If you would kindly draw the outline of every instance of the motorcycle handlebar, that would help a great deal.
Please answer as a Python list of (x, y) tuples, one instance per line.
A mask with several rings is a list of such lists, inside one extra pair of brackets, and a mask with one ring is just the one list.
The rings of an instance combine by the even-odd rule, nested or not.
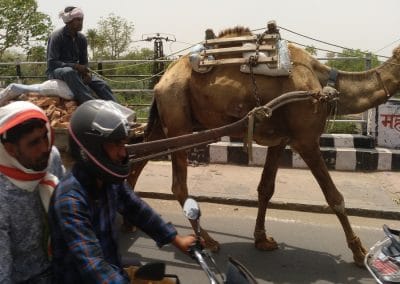
[(219, 283), (216, 278), (215, 273), (211, 270), (206, 261), (203, 254), (203, 251), (201, 250), (197, 247), (193, 247), (191, 251), (192, 257), (196, 259), (196, 260), (199, 264), (203, 270), (206, 274), (209, 279), (211, 284), (217, 284)]

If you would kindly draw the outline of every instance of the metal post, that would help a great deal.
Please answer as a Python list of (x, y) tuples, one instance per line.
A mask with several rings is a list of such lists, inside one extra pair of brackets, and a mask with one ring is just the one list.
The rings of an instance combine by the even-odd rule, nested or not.
[[(375, 145), (377, 145), (378, 135), (378, 131), (379, 113), (379, 106), (376, 106), (375, 109), (375, 119), (374, 117), (375, 125), (375, 130), (374, 135)], [(371, 53), (368, 53), (367, 52), (365, 60), (366, 58), (365, 64), (367, 65), (365, 66), (366, 70), (370, 70), (372, 67), (372, 58)]]
[(21, 66), (19, 62), (17, 62), (16, 65), (16, 69), (17, 81), (18, 83), (22, 83), (21, 76), (22, 78)]
[(153, 75), (154, 77), (152, 78), (150, 88), (153, 88), (158, 82), (160, 78), (161, 73), (164, 71), (164, 62), (158, 62), (157, 59), (163, 59), (164, 55), (163, 50), (163, 44), (162, 40), (163, 38), (159, 36), (159, 34), (157, 34), (157, 35), (154, 39), (154, 53), (153, 57), (154, 61), (153, 66)]
[[(368, 119), (369, 115), (368, 115), (371, 110), (368, 110), (364, 112), (362, 116), (363, 120), (367, 121), (365, 122), (367, 123), (362, 124), (362, 135), (369, 135), (371, 134), (369, 130), (368, 132), (369, 127), (368, 126), (369, 121)], [(371, 61), (371, 53), (367, 53), (365, 56), (365, 70), (367, 70), (371, 69), (372, 66)]]
[(97, 67), (98, 71), (97, 72), (101, 75), (103, 76), (103, 65), (101, 60), (99, 63), (98, 61)]
[(168, 37), (161, 36), (160, 33), (156, 33), (156, 35), (151, 37), (147, 37), (146, 40), (149, 41), (153, 41), (154, 39), (154, 46), (153, 61), (154, 59), (153, 68), (153, 77), (149, 84), (149, 88), (152, 89), (158, 82), (164, 70), (165, 66), (164, 62), (162, 61), (157, 61), (164, 58), (163, 45), (163, 40), (167, 42), (170, 41), (175, 41), (174, 35), (172, 39)]

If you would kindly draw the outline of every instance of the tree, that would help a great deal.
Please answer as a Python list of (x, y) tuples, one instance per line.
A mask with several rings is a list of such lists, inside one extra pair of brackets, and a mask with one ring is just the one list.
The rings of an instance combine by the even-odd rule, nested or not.
[[(137, 63), (127, 63), (126, 68), (123, 68), (116, 70), (116, 75), (130, 74), (131, 75), (147, 75), (149, 79), (152, 75), (152, 62), (141, 62)], [(131, 51), (120, 59), (129, 60), (151, 60), (153, 55), (153, 51), (147, 48), (143, 48), (136, 51)], [(139, 77), (137, 82), (128, 84), (130, 86), (123, 86), (126, 88), (147, 88), (148, 82), (150, 80), (143, 80)]]
[[(380, 64), (376, 55), (372, 55), (368, 55), (368, 52), (364, 52), (358, 49), (356, 50), (349, 50), (345, 49), (339, 54), (330, 53), (328, 57), (332, 58), (327, 61), (327, 65), (336, 69), (351, 72), (364, 71), (369, 68), (374, 68)], [(370, 56), (371, 63), (368, 67), (366, 63), (368, 56)], [(348, 59), (343, 59), (343, 57), (351, 57)], [(339, 57), (339, 55), (341, 59), (334, 59)]]
[(44, 46), (32, 46), (27, 53), (27, 58), (25, 58), (29, 61), (46, 61), (46, 50)]
[(88, 42), (88, 45), (92, 52), (92, 58), (93, 60), (95, 56), (95, 52), (97, 47), (97, 37), (98, 39), (97, 30), (95, 29), (88, 29), (86, 34)]
[(315, 47), (311, 45), (312, 46), (309, 46), (305, 47), (305, 50), (312, 55), (315, 56), (317, 55), (317, 51), (316, 47)]
[(97, 38), (101, 39), (101, 43), (99, 47), (99, 52), (109, 56), (110, 59), (118, 59), (123, 53), (127, 52), (132, 41), (131, 36), (133, 32), (134, 28), (133, 23), (129, 22), (121, 17), (115, 15), (111, 13), (106, 19), (102, 18), (98, 23)]
[(52, 28), (50, 17), (43, 13), (37, 11), (37, 4), (35, 0), (1, 0), (0, 11), (0, 61), (2, 58), (5, 51), (11, 47), (19, 47), (27, 50), (31, 47), (33, 42), (44, 42), (48, 37), (48, 35)]

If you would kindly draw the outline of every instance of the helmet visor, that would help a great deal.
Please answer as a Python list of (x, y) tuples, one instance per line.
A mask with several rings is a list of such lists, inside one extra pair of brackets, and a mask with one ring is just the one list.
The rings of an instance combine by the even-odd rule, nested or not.
[(105, 138), (113, 139), (112, 134), (117, 129), (123, 129), (125, 137), (127, 137), (131, 128), (136, 120), (136, 116), (134, 111), (130, 109), (112, 101), (107, 101), (100, 106), (94, 119), (92, 122), (92, 129), (98, 133)]

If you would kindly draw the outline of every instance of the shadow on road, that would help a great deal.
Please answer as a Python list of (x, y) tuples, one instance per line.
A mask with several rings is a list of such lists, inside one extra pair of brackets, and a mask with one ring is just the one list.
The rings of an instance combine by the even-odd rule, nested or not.
[[(221, 271), (225, 271), (228, 256), (232, 256), (244, 264), (254, 275), (262, 283), (370, 283), (374, 283), (371, 278), (366, 269), (359, 268), (353, 263), (344, 261), (341, 256), (292, 246), (285, 243), (280, 243), (278, 250), (267, 252), (258, 251), (254, 248), (252, 240), (245, 239), (244, 242), (224, 242), (219, 252), (213, 255)], [(191, 259), (178, 251), (173, 247), (169, 246), (163, 248), (158, 252), (153, 252), (158, 249), (150, 238), (141, 232), (126, 234), (120, 248), (123, 255), (139, 257), (144, 262), (164, 261), (168, 267), (175, 267), (179, 273), (185, 273), (195, 270), (201, 272), (201, 268)], [(131, 246), (135, 252), (135, 247), (138, 247), (137, 253), (128, 250)], [(135, 242), (140, 238), (140, 244)], [(152, 251), (147, 253), (148, 249)]]

